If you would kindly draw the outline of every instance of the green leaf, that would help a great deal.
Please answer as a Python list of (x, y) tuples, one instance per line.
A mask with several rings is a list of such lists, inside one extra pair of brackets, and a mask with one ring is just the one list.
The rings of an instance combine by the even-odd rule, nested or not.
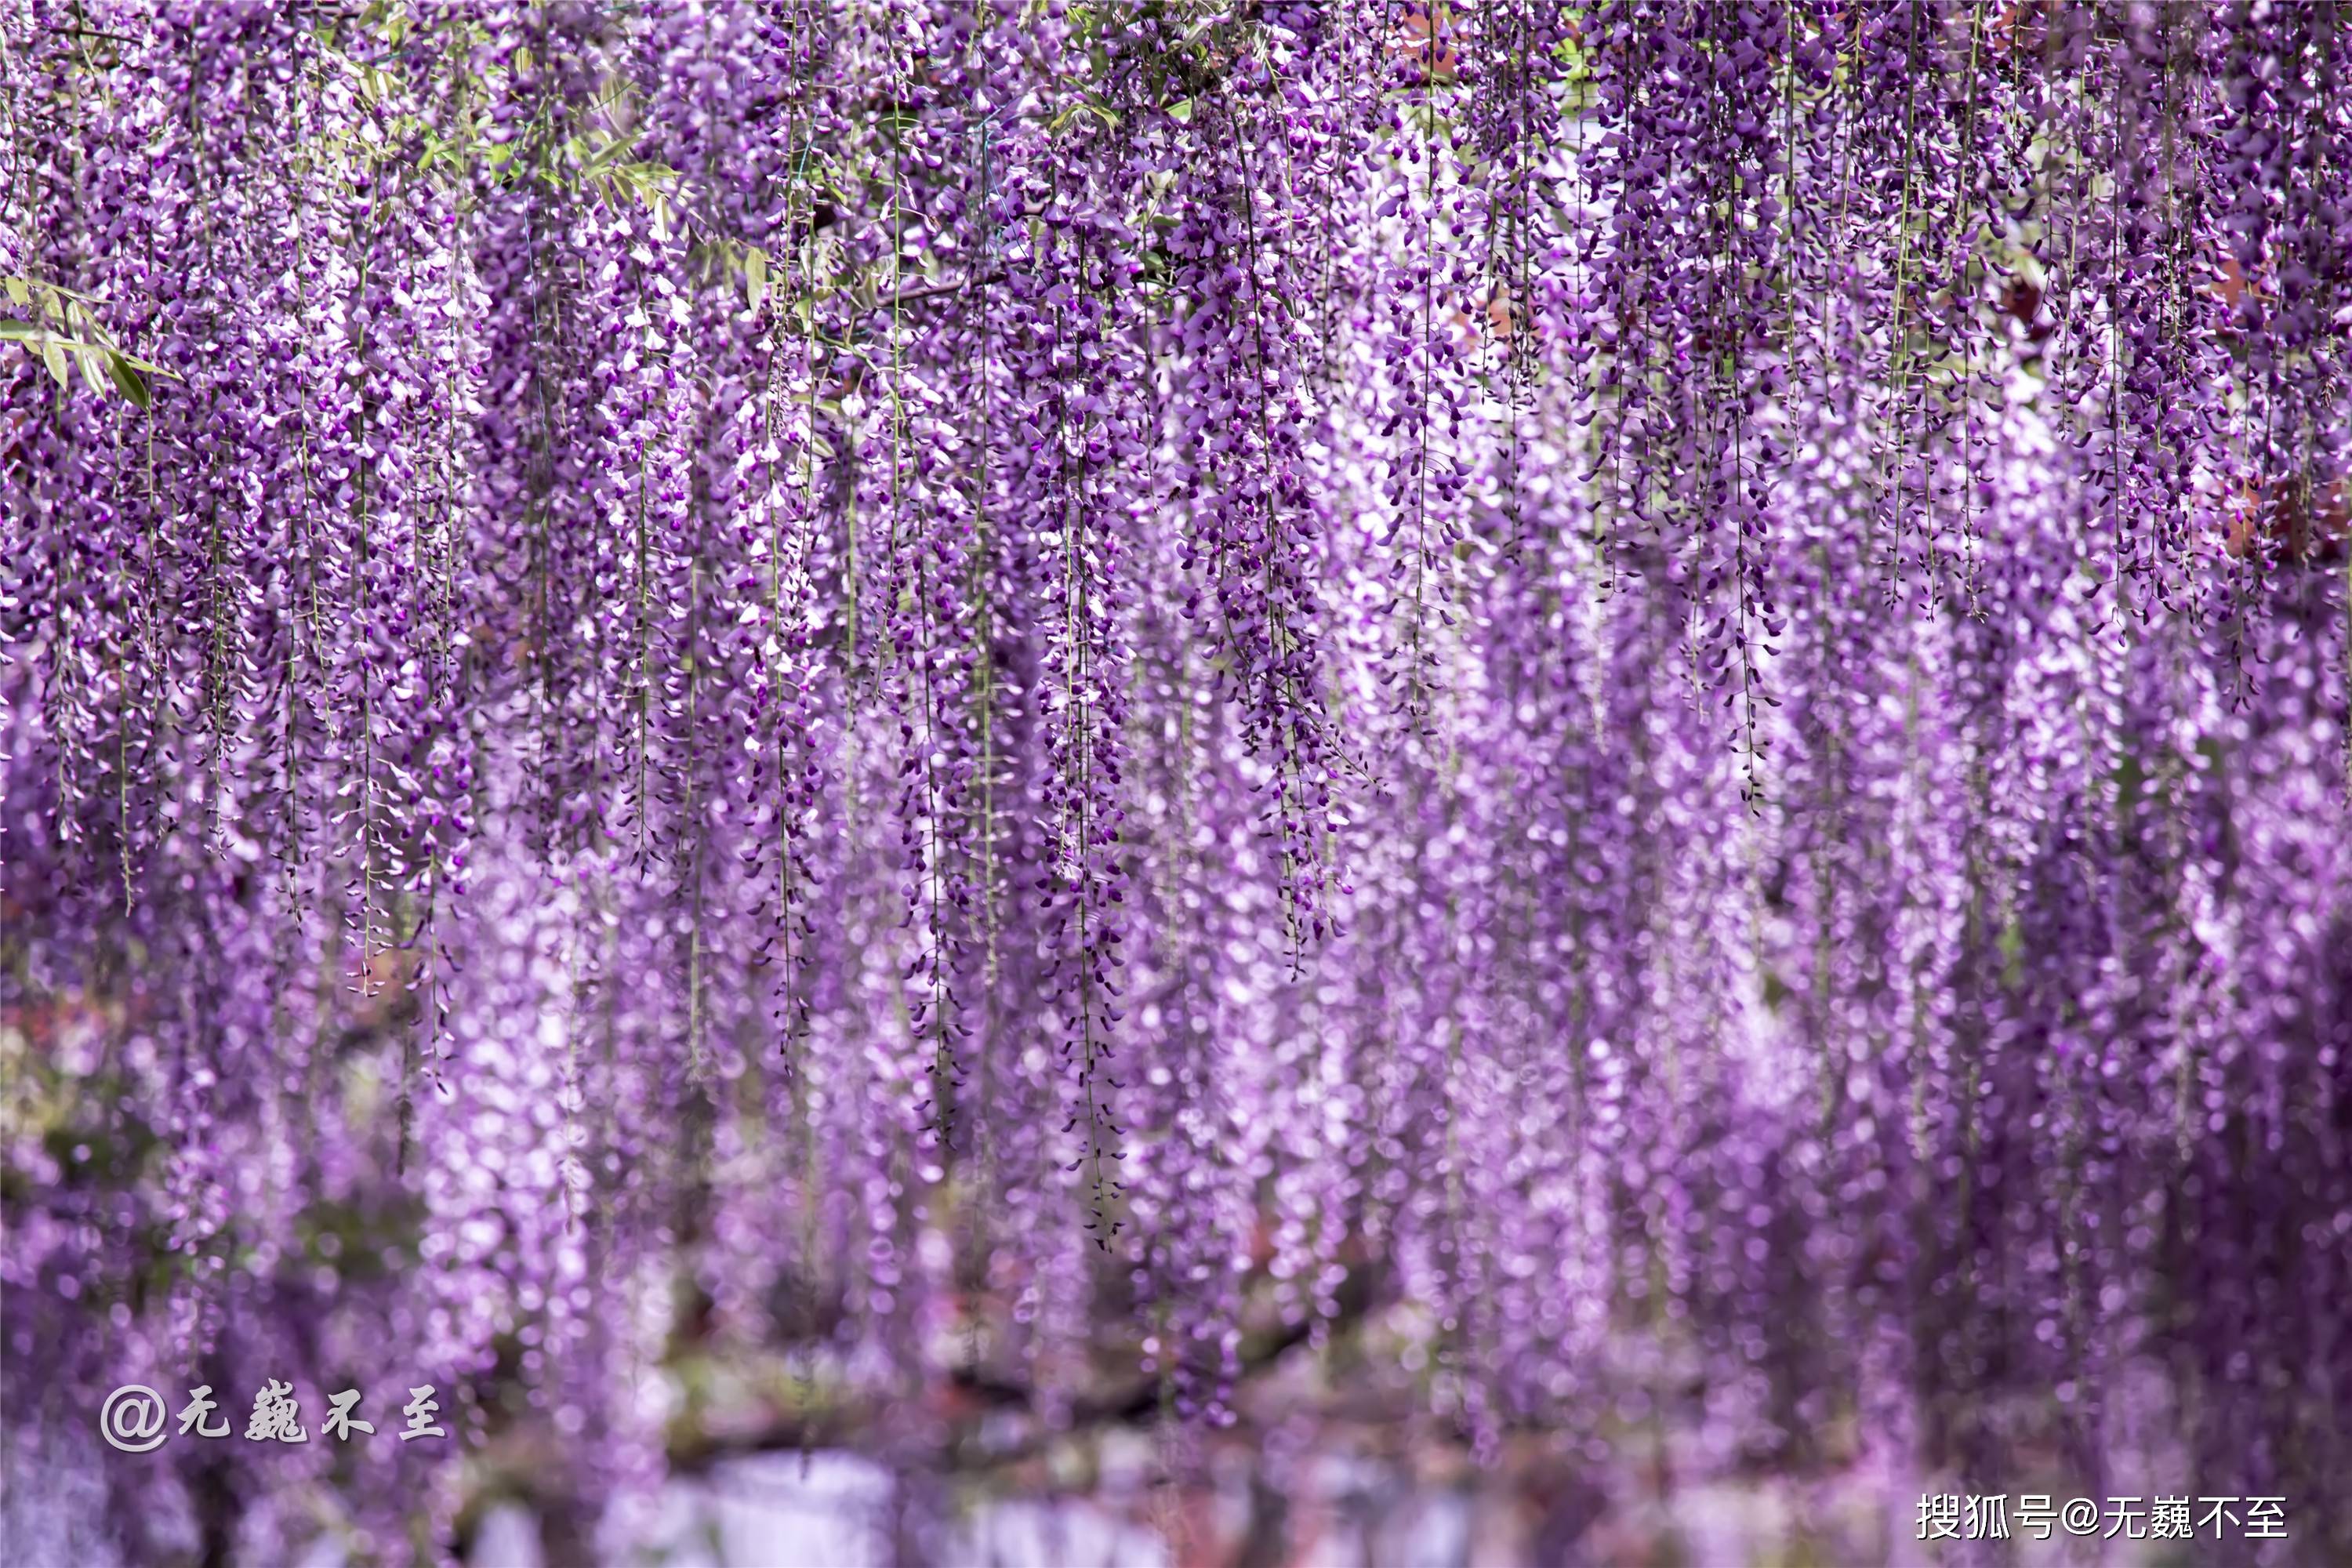
[(12, 276), (5, 279), (6, 292), (13, 302), (19, 307), (29, 307), (31, 300), (30, 289), (26, 279)]
[(584, 174), (592, 177), (618, 163), (630, 149), (629, 142), (614, 136), (590, 154), (585, 138), (574, 138), (566, 149), (573, 159), (583, 163)]
[(767, 259), (764, 250), (756, 247), (747, 247), (745, 263), (749, 308), (757, 312), (762, 302), (767, 289)]
[(108, 355), (108, 371), (115, 385), (127, 398), (142, 410), (152, 406), (152, 392), (145, 379), (125, 356), (118, 353)]
[(0, 320), (0, 340), (19, 341), (31, 340), (41, 335), (39, 328), (34, 322), (10, 318)]

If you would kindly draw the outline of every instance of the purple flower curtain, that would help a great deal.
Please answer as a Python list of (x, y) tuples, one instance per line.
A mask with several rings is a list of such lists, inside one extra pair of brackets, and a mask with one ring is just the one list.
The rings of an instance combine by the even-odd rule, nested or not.
[(1807, 1464), (1842, 1426), (1900, 1419), (1931, 1457), (1992, 1483), (2023, 1439), (2000, 1414), (2027, 1397), (2082, 1484), (2151, 1411), (2179, 1431), (2205, 1490), (2287, 1494), (2300, 1551), (2352, 1550), (2341, 1486), (2352, 1418), (2352, 815), (2347, 815), (2347, 334), (2352, 334), (2352, 15), (2337, 4), (1333, 3), (267, 5), (13, 0), (0, 152), (0, 635), (5, 1420), (23, 1450), (68, 1457), (115, 1384), (302, 1391), (363, 1386), (387, 1431), (408, 1387), (437, 1384), (449, 1444), (173, 1445), (102, 1459), (114, 1493), (236, 1499), (257, 1539), (299, 1542), (326, 1508), (376, 1561), (446, 1550), (475, 1450), (539, 1433), (566, 1497), (650, 1479), (676, 1454), (643, 1375), (684, 1341), (778, 1349), (903, 1456), (941, 1440), (931, 1390), (1002, 1384), (1066, 1420), (1109, 1376), (1178, 1426), (1214, 1431), (1272, 1346), (1402, 1360), (1443, 1427), (1482, 1453), (1531, 1427), (1609, 1438), (1668, 1394), (1627, 1391), (1625, 1345), (1663, 1347), (1731, 1450)]

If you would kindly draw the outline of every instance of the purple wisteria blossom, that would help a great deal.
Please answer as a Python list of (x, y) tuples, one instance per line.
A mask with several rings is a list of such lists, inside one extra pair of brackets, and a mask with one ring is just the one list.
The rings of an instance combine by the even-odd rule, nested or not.
[[(1433, 1433), (1483, 1460), (1538, 1432), (1602, 1465), (1657, 1422), (1695, 1426), (1720, 1468), (1831, 1465), (1875, 1433), (1973, 1491), (2284, 1495), (2288, 1539), (2207, 1541), (2198, 1562), (2352, 1562), (2352, 13), (2333, 0), (2054, 5), (2025, 0), (1285, 0), (209, 4), (200, 0), (0, 0), (0, 1370), (8, 1481), (68, 1469), (103, 1478), (110, 1552), (130, 1562), (452, 1561), (499, 1495), (541, 1510), (551, 1563), (592, 1560), (596, 1507), (726, 1450), (856, 1444), (909, 1475), (1091, 1423), (1149, 1426), (1181, 1469), (1277, 1362), (1395, 1371)], [(312, 1440), (98, 1444), (109, 1389), (210, 1387), (231, 1423), (283, 1379)], [(377, 1435), (321, 1436), (329, 1395), (356, 1388)], [(396, 1436), (421, 1384), (446, 1438)], [(751, 1392), (709, 1420), (714, 1365)]]

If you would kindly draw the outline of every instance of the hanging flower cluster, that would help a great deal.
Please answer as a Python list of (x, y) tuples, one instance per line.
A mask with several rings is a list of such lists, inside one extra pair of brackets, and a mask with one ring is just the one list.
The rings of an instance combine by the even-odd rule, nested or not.
[[(1482, 1451), (1528, 1426), (1608, 1432), (1692, 1397), (1733, 1453), (1801, 1459), (1840, 1422), (1891, 1422), (1973, 1476), (2002, 1475), (2016, 1395), (2054, 1400), (2050, 1439), (2086, 1480), (2155, 1402), (2209, 1490), (2293, 1495), (2305, 1549), (2352, 1551), (2341, 1485), (2352, 1392), (2352, 816), (2347, 810), (2352, 423), (2352, 21), (2338, 5), (1502, 0), (1292, 4), (214, 5), (182, 0), (15, 0), (2, 11), (0, 418), (5, 1330), (10, 1441), (67, 1459), (113, 1384), (439, 1383), (464, 1447), (543, 1428), (574, 1497), (656, 1472), (666, 1436), (638, 1374), (686, 1338), (787, 1349), (796, 1374), (867, 1397), (895, 1453), (937, 1439), (919, 1394), (945, 1382), (1018, 1391), (1049, 1425), (1080, 1416), (1107, 1367), (1181, 1426), (1221, 1426), (1257, 1349), (1352, 1330), (1421, 1373), (1432, 1413)], [(437, 1551), (462, 1501), (454, 1454), (179, 1447), (105, 1459), (110, 1485), (236, 1499), (250, 1540), (294, 1541), (325, 1488), (376, 1557)], [(1629, 1335), (1696, 1370), (1627, 1392)]]

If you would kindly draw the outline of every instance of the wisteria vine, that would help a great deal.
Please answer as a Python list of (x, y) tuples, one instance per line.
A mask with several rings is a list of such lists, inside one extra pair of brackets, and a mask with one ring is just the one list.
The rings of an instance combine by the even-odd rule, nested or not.
[[(369, 1559), (446, 1552), (470, 1495), (454, 1454), (555, 1432), (546, 1497), (647, 1479), (676, 1452), (636, 1375), (688, 1340), (780, 1348), (902, 1456), (940, 1439), (928, 1387), (1013, 1387), (1049, 1426), (1087, 1418), (1108, 1368), (1178, 1428), (1215, 1431), (1266, 1343), (1360, 1342), (1418, 1370), (1432, 1417), (1483, 1453), (1528, 1427), (1607, 1432), (1690, 1400), (1731, 1454), (1800, 1461), (1855, 1421), (1990, 1481), (2028, 1440), (2005, 1395), (2052, 1399), (2048, 1439), (2085, 1481), (2156, 1406), (2210, 1489), (2291, 1494), (2309, 1561), (2352, 1550), (2352, 13), (2332, 0), (2049, 5), (2016, 0), (990, 3), (305, 5), (7, 0), (1, 160), (0, 481), (5, 1365), (12, 1452), (60, 1454), (112, 1384), (438, 1377), (463, 1441), (449, 1453), (104, 1453), (108, 1486), (235, 1499), (250, 1540), (298, 1541), (329, 1491)], [(1627, 1378), (1633, 1341), (1696, 1358), (1683, 1393)]]

